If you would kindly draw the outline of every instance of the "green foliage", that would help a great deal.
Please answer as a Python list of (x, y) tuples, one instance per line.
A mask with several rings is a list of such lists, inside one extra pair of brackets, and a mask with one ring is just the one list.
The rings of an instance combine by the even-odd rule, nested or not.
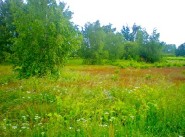
[(150, 62), (152, 63), (160, 61), (162, 57), (162, 47), (159, 41), (159, 33), (157, 33), (157, 32), (154, 28), (152, 35), (150, 36), (148, 41), (141, 46), (140, 51), (140, 55), (144, 61), (145, 60), (146, 62)]
[(176, 53), (177, 56), (185, 56), (185, 43), (182, 44), (177, 48)]
[(162, 48), (162, 50), (163, 54), (167, 56), (167, 55), (170, 56), (175, 56), (176, 49), (176, 45), (172, 44), (166, 44), (165, 42), (161, 42)]
[(158, 44), (154, 42), (149, 42), (151, 43), (147, 43), (146, 45), (141, 48), (141, 56), (146, 62), (150, 62), (153, 63), (159, 61), (160, 61), (162, 56), (161, 57), (161, 52), (159, 50), (161, 46)]
[(12, 1), (12, 10), (14, 17), (14, 23), (16, 27), (16, 31), (19, 33), (18, 37), (13, 39), (14, 43), (13, 49), (14, 53), (13, 57), (13, 61), (15, 69), (18, 70), (21, 77), (27, 77), (36, 75), (41, 76), (47, 74), (57, 74), (60, 67), (65, 63), (66, 59), (70, 54), (76, 48), (80, 41), (79, 36), (74, 28), (73, 24), (69, 21), (70, 17), (70, 14), (64, 10), (64, 2), (57, 5), (55, 0), (48, 1), (46, 0), (28, 0), (26, 4), (21, 3), (19, 8), (15, 2), (16, 1)]
[(125, 42), (121, 34), (120, 33), (116, 33), (116, 34), (113, 32), (108, 32), (107, 34), (106, 32), (105, 44), (104, 51), (105, 49), (108, 53), (108, 59), (114, 61), (118, 59), (121, 59), (123, 57), (124, 49), (124, 42)]
[(122, 34), (125, 38), (127, 41), (124, 46), (125, 52), (123, 57), (126, 59), (133, 59), (137, 61), (139, 60), (153, 63), (156, 62), (160, 61), (162, 57), (162, 47), (160, 42), (159, 41), (159, 33), (154, 29), (152, 34), (150, 36), (146, 31), (146, 30), (141, 28), (141, 27), (134, 24), (132, 28), (132, 32), (130, 32), (130, 28), (128, 26), (126, 27), (123, 26), (123, 29), (121, 30)]
[(103, 50), (104, 46), (105, 33), (104, 32), (101, 26), (99, 21), (96, 21), (96, 22), (92, 24), (90, 23), (86, 24), (84, 29), (82, 33), (83, 33), (84, 38), (84, 42), (82, 46), (81, 52), (82, 56), (85, 60), (85, 63), (88, 64), (101, 64), (103, 60), (106, 56), (107, 52)]
[[(61, 3), (57, 5), (55, 0), (27, 0), (26, 2), (22, 0), (0, 0), (0, 62), (10, 62), (12, 58), (15, 69), (19, 71), (20, 77), (27, 77), (35, 75), (40, 76), (48, 74), (58, 74), (59, 67), (64, 65), (68, 56), (75, 58), (79, 56), (83, 58), (85, 64), (103, 64), (103, 60), (107, 59), (110, 61), (115, 61), (119, 59), (142, 61), (154, 63), (155, 62), (161, 61), (162, 53), (168, 55), (174, 55), (175, 51), (175, 45), (168, 44), (159, 41), (159, 34), (155, 29), (151, 35), (149, 35), (146, 30), (135, 24), (131, 27), (127, 26), (123, 26), (121, 32), (116, 32), (116, 28), (112, 28), (112, 24), (101, 26), (99, 21), (92, 23), (87, 23), (80, 33), (78, 27), (70, 21), (73, 13), (67, 8), (65, 8), (65, 3)], [(177, 51), (176, 49), (176, 54), (179, 55), (183, 54), (183, 49), (181, 45)], [(83, 39), (83, 43), (81, 44), (82, 39)], [(80, 48), (80, 50), (76, 49)]]
[(135, 24), (133, 24), (132, 29), (132, 33), (131, 31), (129, 27), (130, 26), (123, 26), (121, 32), (124, 37), (126, 41), (135, 41), (136, 39), (136, 37), (139, 29), (140, 31), (141, 27)]
[(132, 41), (132, 36), (130, 30), (131, 29), (127, 26), (123, 26), (121, 32), (124, 37), (126, 41)]
[(11, 57), (10, 57), (12, 53), (11, 49), (12, 45), (11, 37), (12, 38), (16, 36), (15, 27), (12, 23), (13, 19), (12, 14), (10, 8), (10, 0), (4, 0), (6, 1), (0, 0), (0, 63), (7, 62), (11, 62)]
[(89, 64), (102, 64), (104, 58), (105, 59), (106, 59), (114, 61), (114, 60), (122, 58), (123, 54), (124, 48), (123, 49), (124, 40), (121, 34), (119, 33), (115, 33), (116, 28), (112, 28), (112, 26), (111, 24), (104, 26), (101, 27), (99, 21), (94, 22), (96, 23), (89, 23), (85, 25), (85, 29), (83, 30), (84, 42), (81, 49), (81, 55), (84, 59), (84, 63)]
[[(178, 69), (169, 75), (161, 77), (162, 74), (155, 72), (162, 72), (167, 69), (158, 69), (154, 72), (149, 69), (143, 70), (148, 73), (143, 77), (141, 69), (125, 69), (123, 70), (116, 67), (112, 67), (108, 66), (104, 67), (100, 66), (69, 66), (62, 70), (62, 76), (57, 81), (53, 79), (32, 77), (27, 79), (18, 80), (12, 77), (13, 74), (10, 70), (10, 66), (0, 66), (1, 74), (0, 85), (0, 94), (1, 98), (0, 103), (0, 118), (2, 119), (0, 122), (0, 136), (69, 136), (184, 136), (185, 126), (184, 120), (185, 120), (184, 93), (185, 87), (183, 80), (178, 84), (174, 84), (169, 78), (173, 77), (173, 75), (181, 74), (182, 68)], [(131, 82), (131, 85), (122, 86), (124, 79)], [(10, 78), (7, 84), (3, 84), (4, 79), (5, 76)], [(99, 72), (97, 74), (93, 72)], [(185, 75), (181, 75), (183, 78)]]
[(133, 60), (132, 59), (137, 61), (138, 59), (139, 61), (139, 47), (138, 43), (134, 42), (126, 42), (124, 46), (124, 51), (125, 51), (123, 55), (125, 59), (129, 60)]

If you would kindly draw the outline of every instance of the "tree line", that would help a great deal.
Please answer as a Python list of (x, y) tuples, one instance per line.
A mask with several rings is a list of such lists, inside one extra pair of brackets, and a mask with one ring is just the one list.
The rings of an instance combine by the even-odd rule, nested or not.
[(91, 23), (86, 23), (84, 27), (80, 30), (71, 20), (73, 13), (67, 8), (65, 3), (61, 2), (57, 4), (56, 0), (0, 0), (0, 63), (5, 62), (10, 62), (14, 65), (14, 69), (18, 71), (21, 77), (27, 77), (35, 75), (40, 76), (47, 74), (54, 74), (58, 75), (59, 68), (64, 65), (68, 57), (80, 57), (84, 59), (84, 63), (89, 64), (101, 64), (105, 60), (114, 61), (118, 59), (128, 59), (140, 61), (152, 62), (160, 61), (163, 55), (170, 55), (185, 56), (185, 44), (180, 45), (177, 49), (175, 45), (165, 43), (159, 40), (160, 35), (155, 28), (150, 35), (146, 30), (140, 26), (135, 24), (131, 27), (127, 26), (123, 26), (120, 32), (117, 32), (115, 27), (114, 29), (111, 24), (102, 26), (99, 21)]
[(160, 60), (162, 56), (162, 47), (159, 40), (159, 32), (158, 34), (156, 30), (153, 30), (153, 32), (150, 36), (146, 31), (146, 30), (135, 24), (133, 25), (131, 29), (127, 26), (123, 26), (121, 32), (116, 32), (116, 28), (112, 28), (111, 24), (105, 26), (101, 26), (99, 21), (97, 21), (93, 23), (87, 23), (83, 29), (82, 31), (83, 37), (83, 43), (80, 50), (81, 53), (81, 57), (89, 64), (101, 64), (102, 60), (105, 59), (111, 60), (113, 61), (119, 59), (131, 59), (139, 61), (153, 62), (152, 63)]

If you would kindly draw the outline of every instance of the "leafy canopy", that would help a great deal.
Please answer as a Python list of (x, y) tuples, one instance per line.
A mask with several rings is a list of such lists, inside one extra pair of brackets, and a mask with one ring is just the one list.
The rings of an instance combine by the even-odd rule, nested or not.
[(20, 77), (27, 77), (35, 75), (40, 76), (48, 74), (58, 74), (60, 66), (64, 65), (67, 58), (70, 54), (72, 52), (76, 49), (77, 45), (80, 44), (80, 37), (73, 25), (70, 21), (72, 13), (68, 9), (64, 11), (65, 7), (65, 3), (60, 3), (58, 6), (55, 0), (27, 0), (25, 5), (23, 2), (18, 5), (15, 0), (11, 0), (12, 7), (11, 7), (14, 19), (14, 23), (16, 27), (16, 30), (19, 36), (13, 39), (14, 43), (13, 48), (14, 53), (13, 58), (15, 70), (19, 70)]

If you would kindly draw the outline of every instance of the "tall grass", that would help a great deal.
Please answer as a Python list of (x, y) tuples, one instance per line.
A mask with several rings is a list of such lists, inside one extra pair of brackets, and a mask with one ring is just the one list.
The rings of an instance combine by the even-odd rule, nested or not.
[[(40, 137), (45, 136), (49, 137), (62, 136), (90, 136), (101, 137), (106, 136), (115, 137), (142, 136), (146, 137), (173, 136), (185, 136), (185, 85), (183, 79), (180, 81), (173, 81), (174, 75), (163, 75), (163, 69), (156, 69), (152, 71), (148, 69), (144, 70), (136, 69), (120, 69), (119, 67), (103, 66), (70, 66), (66, 67), (61, 70), (61, 77), (57, 80), (51, 77), (39, 78), (34, 77), (27, 79), (17, 80), (15, 74), (11, 71), (10, 66), (1, 66), (0, 81), (0, 136), (27, 136)], [(184, 78), (183, 68), (175, 68), (177, 73)]]

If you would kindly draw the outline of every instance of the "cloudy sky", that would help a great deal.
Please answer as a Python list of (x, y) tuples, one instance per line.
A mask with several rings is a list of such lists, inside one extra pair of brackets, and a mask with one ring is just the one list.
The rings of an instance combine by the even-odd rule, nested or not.
[(110, 23), (115, 27), (116, 27), (119, 32), (123, 25), (127, 25), (131, 26), (135, 23), (145, 28), (150, 34), (155, 27), (160, 34), (160, 40), (165, 42), (169, 44), (176, 44), (177, 46), (185, 42), (185, 10), (184, 6), (185, 4), (185, 0), (60, 0), (65, 2), (74, 13), (72, 21), (77, 25), (82, 26), (88, 22), (95, 22), (96, 20), (100, 20), (101, 24), (106, 25)]

